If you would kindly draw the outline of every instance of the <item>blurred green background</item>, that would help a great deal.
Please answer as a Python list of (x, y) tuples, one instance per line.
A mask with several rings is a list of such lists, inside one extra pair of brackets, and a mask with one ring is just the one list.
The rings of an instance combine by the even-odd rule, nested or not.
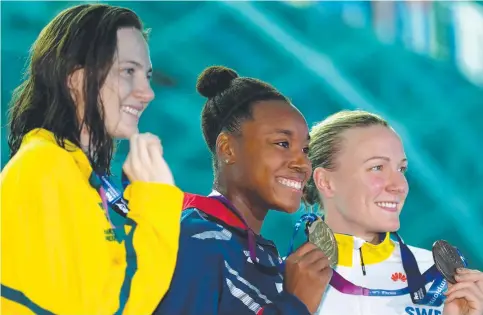
[[(166, 157), (182, 190), (203, 194), (210, 193), (212, 178), (210, 156), (200, 133), (200, 116), (203, 100), (195, 91), (196, 76), (207, 66), (218, 64), (234, 68), (242, 75), (256, 77), (271, 83), (292, 99), (304, 114), (310, 125), (339, 110), (360, 108), (378, 113), (387, 118), (403, 138), (410, 165), (408, 176), (411, 189), (402, 217), (401, 235), (408, 243), (429, 249), (436, 239), (446, 239), (460, 248), (475, 268), (483, 269), (483, 164), (480, 160), (483, 154), (483, 6), (477, 2), (434, 2), (430, 1), (368, 2), (148, 2), (108, 2), (134, 9), (152, 30), (150, 45), (155, 75), (153, 81), (156, 98), (141, 119), (141, 130), (155, 133), (162, 138)], [(1, 2), (1, 113), (2, 123), (1, 150), (2, 168), (10, 157), (6, 142), (6, 114), (12, 90), (20, 83), (29, 48), (41, 30), (60, 10), (81, 2)], [(277, 243), (282, 253), (286, 252), (294, 223), (302, 211), (293, 215), (270, 213), (262, 232)], [(120, 143), (113, 172), (119, 174), (127, 148), (126, 143)]]

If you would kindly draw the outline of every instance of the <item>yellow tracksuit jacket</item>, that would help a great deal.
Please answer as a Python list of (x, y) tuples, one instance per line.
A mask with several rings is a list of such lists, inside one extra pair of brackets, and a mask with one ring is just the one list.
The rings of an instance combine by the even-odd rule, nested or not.
[[(57, 145), (51, 132), (37, 128), (26, 135), (18, 152), (4, 168), (1, 175), (1, 314), (77, 314), (81, 315), (102, 314), (151, 314), (168, 289), (176, 263), (183, 193), (175, 186), (134, 181), (126, 190), (124, 194), (129, 203), (130, 211), (126, 220), (113, 229), (102, 206), (102, 202), (98, 192), (88, 183), (92, 169), (86, 155), (77, 147), (69, 142), (65, 149)], [(123, 235), (120, 241), (113, 237), (115, 229)]]

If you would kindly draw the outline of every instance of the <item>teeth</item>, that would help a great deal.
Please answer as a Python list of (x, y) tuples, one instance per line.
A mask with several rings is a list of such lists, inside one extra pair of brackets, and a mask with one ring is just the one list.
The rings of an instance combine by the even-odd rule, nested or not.
[(278, 182), (288, 187), (298, 190), (302, 190), (302, 184), (300, 181), (296, 181), (283, 178), (277, 178)]
[(141, 115), (141, 111), (136, 109), (132, 107), (127, 106), (123, 106), (122, 109), (123, 111), (127, 113), (138, 117), (138, 119)]
[(397, 207), (397, 203), (393, 202), (376, 202), (377, 205), (381, 207), (390, 208), (395, 208)]

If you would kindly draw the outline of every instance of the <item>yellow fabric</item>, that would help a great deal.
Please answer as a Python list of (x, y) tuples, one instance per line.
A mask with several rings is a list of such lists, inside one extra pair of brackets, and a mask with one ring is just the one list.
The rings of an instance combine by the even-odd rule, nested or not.
[[(390, 257), (394, 250), (395, 246), (394, 242), (390, 238), (390, 233), (386, 233), (384, 240), (380, 243), (376, 245), (368, 242), (364, 242), (361, 248), (364, 262), (365, 265), (376, 264), (382, 262)], [(354, 237), (349, 235), (341, 234), (334, 234), (338, 244), (338, 265), (341, 266), (351, 267), (353, 264), (354, 239)]]
[[(19, 151), (5, 167), (1, 174), (1, 240), (2, 252), (1, 259), (2, 285), (1, 314), (33, 314), (28, 308), (4, 298), (5, 287), (22, 292), (33, 304), (55, 314), (115, 314), (125, 296), (120, 295), (126, 272), (126, 248), (134, 247), (137, 269), (134, 274), (124, 314), (151, 314), (168, 289), (176, 263), (183, 194), (179, 189), (171, 185), (137, 182), (131, 183), (124, 195), (130, 202), (130, 211), (127, 221), (134, 221), (132, 244), (128, 238), (120, 243), (111, 237), (111, 226), (105, 215), (98, 192), (90, 186), (88, 179), (92, 170), (86, 155), (78, 148), (69, 142), (64, 150), (56, 144), (52, 132), (37, 128), (26, 135)], [(130, 233), (131, 227), (127, 227), (126, 234)]]

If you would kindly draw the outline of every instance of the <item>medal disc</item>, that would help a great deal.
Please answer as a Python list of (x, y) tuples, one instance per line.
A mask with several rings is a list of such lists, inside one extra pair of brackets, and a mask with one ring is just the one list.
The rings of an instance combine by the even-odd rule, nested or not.
[(309, 241), (314, 244), (321, 249), (328, 259), (330, 264), (331, 268), (336, 268), (338, 261), (338, 248), (336, 240), (334, 235), (332, 231), (322, 219), (319, 218), (307, 227)]
[(433, 245), (432, 252), (435, 265), (438, 270), (448, 282), (449, 282), (455, 285), (456, 281), (454, 277), (456, 273), (456, 268), (464, 268), (465, 266), (464, 262), (456, 248), (447, 242), (443, 240), (437, 240)]

